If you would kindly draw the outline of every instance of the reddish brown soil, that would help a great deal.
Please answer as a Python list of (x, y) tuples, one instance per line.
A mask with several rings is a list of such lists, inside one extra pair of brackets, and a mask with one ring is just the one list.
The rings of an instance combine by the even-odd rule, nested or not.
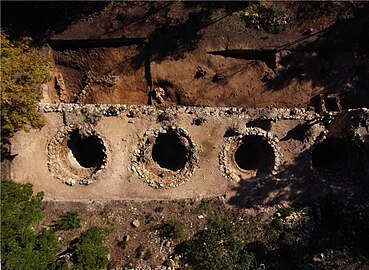
[(137, 69), (132, 68), (134, 59), (137, 54), (136, 46), (127, 46), (115, 48), (100, 48), (57, 51), (54, 54), (54, 60), (58, 63), (57, 68), (59, 72), (63, 75), (66, 88), (64, 102), (93, 103), (115, 103), (142, 104), (143, 100), (147, 100), (147, 85), (143, 66), (138, 66)]
[[(368, 81), (369, 62), (362, 50), (366, 48), (360, 37), (364, 18), (359, 12), (361, 3), (305, 3), (277, 2), (266, 4), (286, 8), (289, 19), (289, 26), (287, 30), (278, 34), (270, 34), (261, 29), (246, 27), (240, 16), (247, 3), (236, 2), (226, 3), (141, 2), (137, 3), (120, 2), (109, 4), (98, 13), (76, 22), (53, 39), (148, 38), (148, 46), (124, 46), (116, 48), (96, 48), (59, 51), (54, 52), (57, 68), (65, 78), (69, 98), (64, 102), (95, 103), (153, 104), (160, 107), (179, 104), (186, 105), (264, 107), (268, 106), (283, 107), (307, 107), (314, 96), (321, 93), (338, 93), (345, 109), (369, 105)], [(276, 54), (274, 68), (266, 61), (254, 59), (247, 56), (243, 59), (210, 54), (209, 52), (238, 49), (249, 50), (271, 49), (272, 48), (284, 48)], [(108, 87), (103, 83), (90, 82), (87, 88), (83, 78), (89, 73), (96, 79), (102, 76), (116, 76), (117, 80), (113, 86)], [(149, 98), (149, 91), (164, 82), (165, 99), (159, 103)], [(207, 73), (202, 78), (194, 78), (199, 66)], [(350, 31), (354, 36), (352, 42), (347, 40), (341, 31)], [(310, 28), (314, 29), (311, 37), (302, 34)], [(218, 74), (224, 78), (214, 83), (213, 77)], [(268, 72), (272, 78), (266, 81), (262, 79)], [(83, 97), (79, 97), (84, 88), (85, 92)], [(263, 57), (263, 53), (259, 52), (259, 57)]]

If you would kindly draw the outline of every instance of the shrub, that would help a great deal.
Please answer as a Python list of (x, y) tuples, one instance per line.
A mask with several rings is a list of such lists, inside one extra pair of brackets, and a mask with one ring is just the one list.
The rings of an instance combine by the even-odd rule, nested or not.
[(42, 97), (41, 84), (46, 83), (49, 79), (50, 61), (39, 54), (35, 49), (30, 46), (31, 42), (31, 38), (25, 38), (18, 42), (14, 42), (9, 41), (7, 36), (0, 29), (1, 35), (1, 116), (2, 127), (11, 133), (23, 128), (28, 124), (35, 128), (41, 127), (43, 123), (37, 108), (37, 103)]
[(82, 233), (79, 237), (70, 244), (69, 250), (72, 254), (72, 260), (75, 266), (74, 269), (79, 270), (85, 269), (87, 270), (91, 269), (95, 270), (105, 268), (108, 262), (107, 256), (108, 250), (103, 244), (105, 237), (105, 229), (97, 227), (93, 227)]
[(253, 269), (255, 260), (254, 254), (249, 252), (248, 251), (245, 243), (237, 239), (237, 231), (234, 226), (228, 220), (216, 218), (209, 221), (207, 225), (207, 229), (199, 233), (192, 239), (183, 243), (183, 249), (184, 257), (193, 268), (194, 269), (210, 269), (214, 270), (235, 269)]
[(295, 237), (292, 232), (288, 231), (284, 226), (283, 221), (288, 217), (294, 213), (303, 213), (305, 212), (307, 208), (296, 209), (289, 207), (283, 207), (278, 209), (275, 215), (269, 224), (266, 229), (267, 237), (270, 243), (277, 244), (287, 245), (291, 245), (295, 240)]
[(275, 7), (267, 7), (260, 3), (255, 3), (251, 4), (248, 8), (246, 8), (241, 15), (241, 19), (245, 21), (247, 26), (253, 26), (257, 28), (261, 27), (265, 30), (270, 33), (276, 34), (283, 31), (287, 28), (287, 17), (285, 14), (285, 10), (281, 8)]
[(33, 228), (36, 222), (43, 218), (43, 213), (41, 210), (41, 203), (43, 196), (40, 192), (36, 196), (32, 196), (32, 185), (28, 184), (18, 184), (11, 181), (1, 181), (1, 252), (2, 256), (1, 263), (1, 268), (6, 269), (20, 269), (24, 270), (45, 269), (45, 270), (54, 269), (61, 266), (56, 263), (56, 255), (59, 249), (55, 238), (54, 231), (45, 229), (36, 235)]
[(63, 230), (67, 230), (76, 229), (81, 227), (80, 220), (77, 213), (75, 212), (67, 212), (65, 215), (64, 214), (58, 224), (57, 228)]
[(153, 214), (151, 213), (146, 213), (145, 218), (145, 222), (148, 223), (149, 223), (154, 220)]
[(177, 220), (170, 220), (166, 222), (164, 226), (164, 235), (173, 238), (183, 238), (184, 234), (184, 224)]

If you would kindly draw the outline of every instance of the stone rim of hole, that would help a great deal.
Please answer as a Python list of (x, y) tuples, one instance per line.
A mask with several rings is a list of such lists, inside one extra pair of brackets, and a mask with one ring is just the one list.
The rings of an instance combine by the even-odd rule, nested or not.
[(274, 163), (273, 161), (268, 172), (262, 172), (263, 176), (269, 175), (270, 174), (274, 175), (278, 173), (279, 167), (281, 163), (281, 159), (282, 155), (278, 145), (279, 141), (277, 137), (272, 133), (264, 130), (260, 128), (251, 127), (243, 130), (241, 134), (224, 138), (224, 141), (222, 149), (219, 155), (219, 167), (221, 171), (226, 178), (237, 182), (243, 179), (249, 179), (257, 176), (258, 169), (254, 170), (247, 170), (240, 168), (237, 164), (235, 160), (235, 154), (237, 150), (243, 143), (243, 139), (248, 136), (254, 136), (259, 137), (267, 143), (270, 147), (273, 152), (274, 158)]
[[(77, 184), (86, 185), (91, 184), (98, 179), (101, 172), (105, 169), (108, 159), (106, 141), (94, 130), (88, 127), (83, 127), (71, 124), (73, 125), (65, 126), (58, 130), (48, 144), (47, 149), (47, 165), (48, 169), (54, 176), (54, 178), (70, 186), (73, 186)], [(98, 165), (89, 167), (87, 168), (82, 166), (76, 159), (68, 145), (70, 139), (70, 135), (77, 132), (86, 138), (94, 137), (100, 141), (101, 143), (102, 158)]]
[[(182, 128), (174, 126), (165, 126), (157, 129), (151, 129), (147, 130), (140, 140), (138, 146), (135, 146), (133, 153), (133, 157), (131, 161), (131, 166), (130, 170), (141, 178), (151, 187), (161, 189), (175, 188), (185, 183), (193, 174), (198, 164), (198, 158), (195, 144), (187, 131)], [(152, 151), (155, 144), (156, 140), (160, 134), (168, 134), (166, 133), (176, 134), (187, 151), (187, 159), (183, 167), (178, 170), (172, 170), (160, 167), (152, 157)]]

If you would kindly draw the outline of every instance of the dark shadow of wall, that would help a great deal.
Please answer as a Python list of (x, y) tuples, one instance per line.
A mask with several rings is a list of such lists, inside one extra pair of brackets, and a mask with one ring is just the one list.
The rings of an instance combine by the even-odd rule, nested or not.
[(314, 86), (323, 87), (325, 93), (338, 93), (341, 97), (341, 102), (344, 109), (352, 108), (365, 107), (369, 107), (369, 41), (368, 37), (369, 15), (369, 3), (364, 3), (354, 11), (352, 17), (341, 19), (331, 26), (320, 33), (314, 41), (307, 42), (302, 42), (298, 45), (296, 45), (293, 52), (284, 56), (280, 59), (280, 63), (283, 67), (278, 72), (276, 77), (267, 84), (269, 90), (274, 91), (281, 90), (288, 85), (294, 80), (303, 81), (311, 81)]
[(79, 19), (84, 16), (100, 10), (110, 2), (104, 1), (79, 1), (75, 2), (69, 1), (2, 1), (1, 3), (2, 27), (13, 40), (23, 36), (31, 36), (37, 43), (41, 43), (53, 35), (61, 32), (74, 21)]

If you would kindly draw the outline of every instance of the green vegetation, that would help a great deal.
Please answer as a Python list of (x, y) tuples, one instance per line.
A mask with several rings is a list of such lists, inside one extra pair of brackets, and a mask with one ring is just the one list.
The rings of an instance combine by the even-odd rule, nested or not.
[(148, 223), (149, 223), (154, 220), (153, 214), (151, 213), (146, 213), (145, 218), (145, 222)]
[(212, 206), (214, 204), (214, 200), (212, 199), (202, 199), (200, 205), (199, 203), (199, 208), (201, 209)]
[(1, 268), (6, 269), (19, 269), (26, 270), (43, 269), (47, 270), (54, 269), (60, 269), (56, 261), (56, 256), (59, 249), (55, 238), (54, 231), (50, 229), (43, 229), (40, 233), (35, 233), (34, 227), (37, 221), (41, 220), (44, 216), (41, 207), (41, 202), (43, 198), (43, 193), (39, 193), (35, 196), (32, 196), (32, 185), (28, 184), (21, 185), (10, 181), (1, 181), (1, 252), (2, 256), (1, 263)]
[(185, 208), (187, 204), (186, 200), (182, 199), (183, 200), (179, 200), (178, 203), (180, 209), (181, 209)]
[[(58, 244), (53, 230), (46, 228), (37, 233), (35, 230), (36, 223), (42, 219), (44, 215), (41, 209), (41, 202), (43, 198), (43, 192), (32, 196), (32, 184), (20, 184), (10, 181), (1, 181), (1, 188), (1, 268), (5, 269), (40, 270), (45, 270), (68, 269), (67, 265), (58, 262), (57, 257), (59, 250)], [(71, 243), (68, 251), (72, 254), (73, 268), (77, 270), (84, 269), (99, 269), (104, 268), (107, 264), (107, 249), (103, 245), (105, 230), (97, 227), (92, 227)], [(77, 214), (73, 212), (68, 212), (62, 218), (57, 226), (65, 229), (80, 228), (80, 221)]]
[(81, 227), (80, 220), (77, 213), (75, 212), (67, 212), (65, 215), (64, 214), (58, 224), (57, 228), (63, 230), (67, 230), (76, 229)]
[(238, 239), (239, 233), (238, 229), (227, 219), (216, 218), (209, 221), (206, 229), (198, 234), (192, 239), (184, 243), (184, 255), (187, 262), (191, 265), (192, 269), (210, 269), (214, 270), (237, 269), (255, 269), (255, 259), (254, 254), (248, 251), (245, 243)]
[(72, 254), (72, 260), (75, 266), (73, 269), (80, 270), (92, 270), (101, 269), (107, 266), (108, 260), (107, 258), (108, 250), (103, 244), (105, 237), (105, 229), (97, 227), (92, 227), (86, 231), (81, 234), (80, 237), (73, 241), (70, 245), (69, 249)]
[(268, 240), (270, 243), (284, 245), (292, 245), (294, 242), (296, 237), (293, 234), (293, 233), (285, 228), (284, 223), (287, 217), (291, 216), (292, 214), (296, 213), (300, 216), (306, 216), (310, 213), (310, 209), (306, 207), (304, 208), (282, 207), (278, 209), (270, 223), (267, 226), (266, 231)]
[(27, 123), (34, 128), (38, 128), (42, 126), (43, 122), (37, 109), (37, 103), (42, 96), (40, 85), (46, 83), (49, 79), (50, 61), (39, 54), (35, 49), (31, 47), (31, 38), (25, 38), (18, 42), (11, 42), (1, 29), (1, 56), (0, 60), (1, 70), (1, 126), (11, 134), (22, 128), (26, 128)]
[(287, 17), (284, 9), (276, 7), (267, 7), (259, 2), (253, 2), (249, 7), (245, 9), (241, 15), (241, 19), (245, 21), (247, 26), (252, 26), (258, 28), (262, 28), (268, 32), (274, 34), (280, 33), (286, 29), (288, 24), (287, 21)]
[(169, 220), (165, 223), (164, 228), (164, 235), (173, 238), (179, 238), (179, 239), (183, 238), (185, 230), (184, 224), (177, 220)]

